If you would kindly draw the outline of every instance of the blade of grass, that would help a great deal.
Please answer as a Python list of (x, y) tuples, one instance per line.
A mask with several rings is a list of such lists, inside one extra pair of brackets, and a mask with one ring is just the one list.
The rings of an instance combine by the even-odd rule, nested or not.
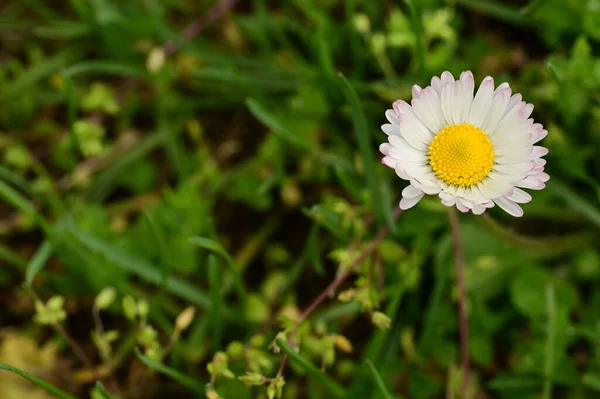
[(563, 199), (566, 203), (583, 216), (587, 217), (593, 223), (600, 227), (600, 211), (584, 199), (569, 188), (566, 184), (555, 178), (553, 178), (551, 182), (548, 184), (547, 189), (554, 194)]
[(382, 377), (371, 361), (367, 359), (366, 362), (372, 374), (374, 380), (380, 392), (385, 399), (394, 399), (394, 398), (390, 393), (388, 390)]
[(25, 283), (27, 287), (31, 287), (33, 281), (35, 277), (41, 270), (43, 268), (53, 252), (53, 246), (51, 242), (46, 239), (38, 249), (29, 263), (26, 270)]
[[(162, 280), (162, 272), (159, 268), (116, 247), (107, 242), (79, 229), (75, 226), (71, 225), (68, 229), (70, 233), (71, 241), (78, 242), (82, 244), (88, 250), (102, 255), (107, 259), (113, 262), (124, 270), (134, 274), (147, 281), (154, 284), (160, 284)], [(184, 280), (174, 277), (169, 277), (166, 284), (167, 291), (200, 307), (206, 310), (211, 309), (210, 300), (207, 294), (200, 288)], [(231, 311), (224, 307), (222, 315), (231, 317)]]
[(272, 132), (283, 140), (304, 150), (313, 152), (313, 145), (309, 142), (291, 132), (279, 118), (268, 111), (266, 107), (261, 104), (256, 100), (252, 98), (247, 99), (246, 104), (250, 112), (261, 122), (271, 129)]
[(4, 180), (8, 183), (14, 186), (25, 193), (30, 194), (32, 191), (31, 185), (29, 181), (18, 174), (14, 172), (7, 168), (0, 166), (0, 179)]
[(177, 381), (186, 387), (198, 394), (203, 395), (205, 392), (205, 386), (196, 379), (183, 374), (177, 370), (157, 361), (151, 359), (145, 356), (136, 348), (135, 351), (136, 356), (146, 365), (151, 368), (162, 374), (167, 376)]
[(44, 230), (49, 231), (51, 230), (50, 223), (35, 209), (34, 205), (17, 191), (2, 181), (0, 179), (0, 198), (2, 198), (9, 204), (13, 206), (26, 215), (37, 221)]
[(556, 339), (556, 305), (554, 288), (551, 282), (546, 284), (545, 290), (547, 314), (548, 319), (547, 321), (545, 357), (544, 364), (544, 378), (543, 399), (552, 399), (552, 384), (554, 365), (554, 358)]
[(109, 195), (111, 191), (118, 183), (118, 177), (140, 159), (147, 155), (164, 142), (164, 136), (159, 134), (152, 134), (144, 139), (130, 150), (123, 154), (107, 168), (97, 176), (87, 194), (89, 199), (94, 201), (101, 202)]
[(221, 310), (222, 306), (221, 289), (220, 266), (216, 256), (210, 255), (208, 258), (208, 277), (210, 289), (211, 307), (209, 314), (211, 318), (213, 334), (212, 335), (212, 343), (216, 352), (221, 348), (221, 337), (222, 333), (221, 322)]
[(128, 77), (149, 78), (148, 72), (144, 69), (131, 64), (127, 64), (106, 60), (107, 61), (98, 60), (94, 61), (85, 61), (71, 66), (63, 70), (65, 74), (72, 77), (82, 74), (91, 74), (114, 75)]
[(336, 398), (346, 398), (347, 396), (345, 388), (339, 384), (339, 383), (323, 372), (298, 353), (291, 347), (281, 339), (277, 338), (276, 341), (277, 346), (286, 354), (287, 354), (290, 360), (295, 363), (316, 379), (323, 383), (324, 387)]
[(560, 87), (562, 83), (562, 78), (554, 64), (550, 61), (548, 62), (547, 63), (547, 68), (550, 75), (553, 79), (559, 86)]
[(530, 23), (529, 19), (525, 17), (522, 13), (515, 9), (489, 0), (455, 0), (455, 3), (470, 9), (501, 20), (517, 25), (525, 25)]
[(116, 399), (116, 398), (112, 396), (107, 392), (105, 388), (101, 382), (97, 381), (95, 386), (95, 390), (102, 398), (107, 399)]
[(26, 379), (37, 386), (41, 388), (60, 399), (77, 399), (76, 397), (69, 394), (37, 377), (17, 368), (4, 364), (0, 363), (0, 370), (4, 370), (12, 372)]
[(244, 301), (247, 295), (240, 272), (231, 257), (222, 245), (215, 241), (204, 237), (190, 237), (189, 242), (195, 245), (215, 253), (223, 258), (231, 270), (232, 272), (237, 293), (241, 300)]
[(151, 213), (146, 210), (143, 211), (144, 218), (152, 236), (154, 241), (159, 249), (159, 257), (162, 267), (162, 273), (160, 287), (160, 293), (164, 292), (169, 274), (170, 270), (170, 258), (167, 253), (167, 249), (163, 232), (159, 229), (154, 217)]
[(18, 254), (11, 249), (3, 245), (0, 245), (0, 260), (3, 260), (19, 268), (19, 269), (26, 270), (27, 265), (27, 261)]
[(416, 40), (416, 53), (418, 62), (417, 66), (417, 70), (420, 71), (421, 75), (427, 76), (427, 68), (425, 54), (426, 47), (425, 38), (423, 33), (423, 29), (420, 16), (414, 4), (413, 0), (404, 0), (404, 2), (408, 8), (410, 13), (412, 26), (415, 34)]
[(391, 210), (381, 195), (378, 179), (376, 172), (377, 168), (374, 159), (370, 135), (368, 125), (358, 97), (355, 90), (347, 79), (341, 74), (339, 74), (340, 86), (350, 107), (352, 117), (358, 143), (359, 149), (363, 162), (367, 185), (370, 193), (372, 204), (376, 217), (381, 224), (386, 223), (392, 232), (395, 231)]

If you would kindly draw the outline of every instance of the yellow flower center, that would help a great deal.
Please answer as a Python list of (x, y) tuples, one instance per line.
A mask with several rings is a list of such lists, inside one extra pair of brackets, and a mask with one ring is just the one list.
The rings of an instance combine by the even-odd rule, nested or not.
[(476, 126), (466, 123), (444, 126), (433, 139), (429, 147), (428, 156), (431, 167), (436, 176), (447, 184), (467, 187), (476, 184), (485, 178), (491, 171), (495, 157), (493, 145), (487, 134)]

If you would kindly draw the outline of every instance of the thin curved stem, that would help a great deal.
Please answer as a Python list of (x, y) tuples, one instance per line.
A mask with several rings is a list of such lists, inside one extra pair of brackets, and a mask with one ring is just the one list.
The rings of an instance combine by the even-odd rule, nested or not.
[(460, 391), (463, 398), (466, 398), (470, 374), (469, 355), (468, 347), (469, 345), (468, 322), (466, 310), (466, 302), (467, 300), (465, 287), (464, 268), (464, 253), (460, 231), (460, 226), (459, 217), (455, 208), (450, 206), (449, 211), (449, 220), (454, 248), (456, 280), (458, 295), (459, 329), (460, 339), (460, 347), (462, 370), (462, 383)]
[[(374, 239), (365, 247), (361, 253), (347, 269), (324, 289), (311, 303), (303, 312), (289, 336), (288, 341), (289, 346), (293, 346), (294, 340), (294, 336), (302, 322), (328, 297), (351, 275), (363, 262), (368, 257), (374, 252), (389, 233), (389, 227), (384, 226), (378, 233)], [(277, 374), (277, 378), (281, 376), (287, 363), (288, 356), (284, 355)], [(395, 220), (402, 214), (402, 210), (397, 207), (392, 218)]]

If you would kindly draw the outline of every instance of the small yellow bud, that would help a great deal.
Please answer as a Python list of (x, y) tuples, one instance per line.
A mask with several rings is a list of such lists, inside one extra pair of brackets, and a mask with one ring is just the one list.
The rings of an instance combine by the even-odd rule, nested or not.
[(94, 305), (97, 309), (102, 310), (107, 308), (114, 302), (117, 293), (114, 287), (106, 287), (96, 296)]
[(372, 320), (373, 324), (374, 324), (381, 329), (389, 329), (391, 325), (391, 320), (388, 316), (381, 312), (377, 311), (372, 314)]
[(190, 306), (191, 307), (188, 307), (179, 314), (176, 320), (175, 326), (177, 330), (182, 331), (186, 330), (189, 327), (193, 320), (195, 315), (195, 308)]
[(162, 47), (155, 47), (150, 53), (147, 60), (146, 66), (149, 72), (154, 73), (159, 72), (162, 68), (165, 62), (166, 56), (164, 51)]
[(353, 352), (353, 347), (350, 341), (344, 336), (340, 335), (336, 335), (335, 338), (335, 346), (342, 351), (349, 353)]

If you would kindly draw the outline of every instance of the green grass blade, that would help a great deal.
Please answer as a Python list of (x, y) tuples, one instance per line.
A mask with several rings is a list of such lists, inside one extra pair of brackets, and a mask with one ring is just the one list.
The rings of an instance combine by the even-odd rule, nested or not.
[(27, 267), (26, 272), (25, 283), (27, 287), (31, 287), (34, 278), (41, 270), (43, 268), (53, 252), (53, 247), (50, 241), (46, 240), (42, 244), (38, 249), (29, 263)]
[(416, 52), (418, 63), (417, 68), (421, 73), (421, 75), (426, 75), (427, 69), (425, 54), (426, 46), (425, 38), (423, 33), (423, 29), (420, 16), (414, 4), (413, 0), (404, 0), (404, 2), (407, 6), (411, 17), (411, 21), (415, 35), (416, 39)]
[(113, 61), (85, 61), (68, 67), (64, 71), (65, 74), (72, 77), (77, 75), (86, 74), (114, 75), (128, 77), (147, 78), (149, 77), (148, 72), (144, 69), (133, 65), (121, 63)]
[(107, 399), (118, 399), (111, 395), (110, 395), (101, 382), (97, 381), (95, 386), (95, 390), (102, 398)]
[(245, 102), (249, 110), (258, 120), (271, 129), (272, 132), (283, 140), (300, 148), (309, 151), (313, 151), (313, 147), (311, 143), (296, 135), (288, 129), (282, 121), (280, 121), (278, 117), (267, 110), (267, 108), (254, 99), (250, 98)]
[[(134, 274), (146, 281), (157, 285), (161, 283), (162, 279), (162, 273), (161, 269), (118, 248), (103, 240), (96, 237), (73, 226), (69, 226), (69, 230), (73, 238), (72, 241), (77, 241), (90, 251), (100, 254), (124, 270)], [(200, 307), (207, 310), (210, 309), (210, 300), (207, 294), (200, 288), (184, 280), (174, 277), (169, 277), (166, 284), (167, 291)], [(224, 315), (228, 311), (224, 309)]]
[(193, 378), (183, 374), (177, 370), (157, 361), (150, 359), (144, 355), (136, 348), (135, 352), (137, 357), (146, 365), (151, 368), (162, 374), (167, 376), (179, 382), (184, 386), (197, 393), (201, 395), (205, 393), (205, 388), (204, 384)]
[(555, 178), (553, 178), (548, 184), (547, 189), (558, 197), (560, 197), (570, 206), (576, 211), (587, 218), (596, 225), (600, 227), (600, 211), (584, 199), (569, 188), (566, 184)]
[(20, 269), (25, 270), (27, 266), (28, 262), (17, 253), (7, 246), (1, 245), (0, 243), (0, 259), (6, 262), (15, 266)]
[(562, 77), (561, 77), (559, 72), (553, 63), (549, 61), (548, 63), (547, 61), (547, 68), (550, 75), (553, 79), (559, 86), (560, 87), (562, 83)]
[(370, 360), (367, 360), (366, 363), (368, 366), (373, 376), (373, 378), (380, 392), (385, 399), (394, 399), (394, 395), (393, 397), (388, 390), (382, 377), (378, 371)]
[(26, 215), (37, 221), (45, 230), (50, 230), (50, 223), (40, 214), (38, 212), (32, 203), (23, 196), (17, 191), (2, 181), (0, 179), (0, 198), (4, 199), (9, 204), (13, 206)]
[(217, 259), (214, 255), (210, 255), (208, 259), (208, 276), (210, 289), (211, 309), (209, 313), (211, 318), (213, 334), (212, 337), (212, 341), (215, 351), (220, 349), (221, 345), (222, 328), (221, 311), (222, 306), (221, 289), (221, 268)]
[(37, 377), (17, 368), (4, 364), (0, 363), (0, 370), (4, 370), (12, 372), (26, 379), (37, 386), (41, 388), (60, 399), (77, 399), (76, 397), (69, 394)]
[(133, 165), (142, 158), (146, 156), (164, 142), (164, 136), (159, 134), (154, 134), (145, 138), (124, 154), (123, 154), (101, 173), (97, 176), (89, 190), (88, 197), (93, 200), (99, 202), (103, 201), (110, 193), (118, 183), (118, 176), (125, 172)]
[(524, 14), (515, 9), (490, 0), (455, 0), (456, 4), (463, 6), (477, 12), (480, 12), (486, 15), (517, 25), (524, 25), (531, 23), (529, 18), (525, 18)]
[(288, 355), (289, 359), (295, 363), (316, 379), (323, 383), (323, 384), (332, 395), (337, 398), (346, 398), (347, 394), (345, 388), (339, 384), (339, 383), (323, 372), (298, 353), (291, 347), (281, 339), (277, 338), (276, 341), (277, 346), (286, 354)]
[(543, 399), (552, 399), (552, 389), (555, 351), (556, 339), (556, 301), (554, 288), (552, 283), (547, 283), (545, 291), (546, 301), (546, 306), (548, 315), (547, 326), (547, 330), (544, 366), (544, 378)]
[(204, 237), (190, 237), (189, 242), (195, 245), (208, 250), (215, 253), (223, 258), (228, 265), (231, 270), (233, 274), (236, 290), (241, 299), (244, 300), (247, 295), (246, 290), (244, 286), (243, 281), (238, 268), (235, 264), (232, 258), (225, 249), (222, 245), (215, 241)]
[(386, 222), (393, 232), (395, 229), (390, 207), (386, 203), (382, 196), (376, 171), (377, 167), (374, 158), (369, 130), (365, 115), (356, 92), (350, 83), (341, 73), (339, 76), (341, 88), (349, 105), (357, 138), (359, 149), (363, 162), (367, 186), (371, 196), (372, 205), (376, 216), (380, 223)]

